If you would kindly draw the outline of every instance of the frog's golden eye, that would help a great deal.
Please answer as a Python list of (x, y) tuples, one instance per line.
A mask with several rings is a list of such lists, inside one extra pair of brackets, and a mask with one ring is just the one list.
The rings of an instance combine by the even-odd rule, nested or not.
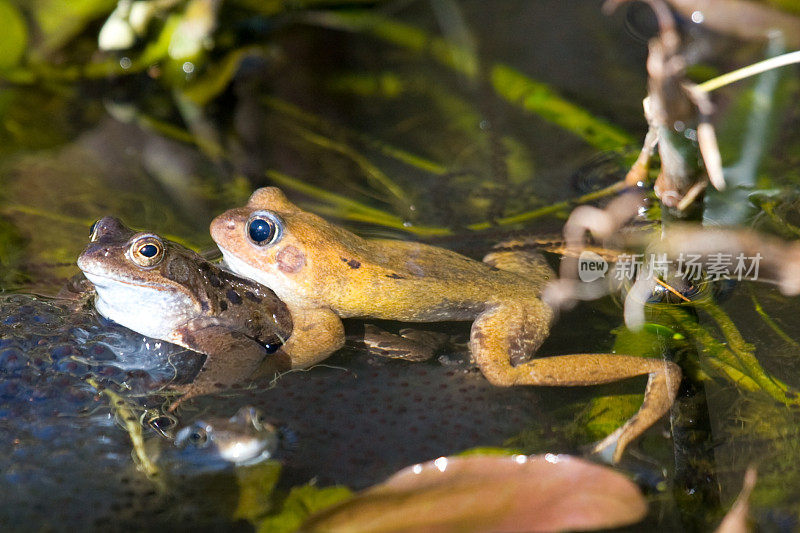
[(141, 415), (140, 420), (145, 426), (149, 426), (151, 428), (163, 437), (172, 440), (171, 432), (178, 423), (178, 419), (171, 415), (162, 413), (155, 409), (145, 412)]
[(94, 242), (97, 240), (97, 236), (96, 232), (98, 225), (100, 221), (96, 220), (91, 226), (89, 230), (89, 236), (90, 242)]
[(202, 428), (198, 428), (193, 431), (187, 436), (187, 442), (192, 445), (197, 447), (201, 447), (205, 445), (208, 439), (207, 432)]
[(181, 448), (185, 448), (189, 447), (196, 448), (203, 448), (208, 444), (210, 437), (209, 432), (212, 428), (201, 421), (197, 421), (191, 425), (183, 428), (178, 433), (175, 438), (175, 445)]
[(164, 256), (164, 246), (160, 239), (154, 236), (145, 236), (139, 238), (132, 242), (129, 248), (129, 256), (132, 261), (138, 265), (145, 268), (153, 267), (160, 263)]
[(250, 241), (258, 246), (265, 246), (274, 244), (280, 240), (283, 230), (283, 222), (274, 214), (267, 211), (256, 211), (250, 218), (245, 226), (246, 234)]

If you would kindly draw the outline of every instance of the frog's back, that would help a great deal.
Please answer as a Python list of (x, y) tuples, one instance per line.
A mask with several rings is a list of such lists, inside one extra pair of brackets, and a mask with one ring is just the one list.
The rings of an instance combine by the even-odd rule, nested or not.
[(367, 247), (350, 260), (352, 281), (361, 278), (361, 282), (350, 285), (355, 289), (339, 292), (335, 307), (340, 316), (357, 316), (408, 321), (472, 320), (490, 304), (510, 300), (537, 299), (541, 291), (541, 278), (501, 269), (448, 250), (416, 242), (381, 239), (366, 240)]

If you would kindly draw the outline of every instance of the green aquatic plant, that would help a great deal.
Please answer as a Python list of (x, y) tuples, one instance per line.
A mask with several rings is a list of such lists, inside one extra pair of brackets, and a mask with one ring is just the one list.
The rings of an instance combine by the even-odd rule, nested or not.
[(133, 449), (133, 455), (139, 468), (152, 480), (156, 481), (157, 485), (164, 489), (160, 484), (162, 477), (160, 469), (152, 459), (145, 446), (143, 430), (138, 416), (132, 407), (123, 397), (106, 387), (100, 385), (96, 379), (90, 377), (87, 381), (98, 393), (107, 397), (115, 417), (129, 435)]
[(800, 406), (800, 395), (785, 383), (768, 373), (761, 365), (754, 354), (756, 348), (744, 340), (737, 328), (725, 312), (712, 302), (707, 302), (698, 307), (712, 320), (713, 325), (721, 333), (725, 340), (721, 342), (707, 329), (698, 323), (689, 312), (679, 307), (666, 306), (659, 311), (675, 323), (675, 327), (681, 330), (685, 336), (698, 344), (700, 356), (699, 365), (707, 375), (722, 376), (747, 390), (764, 392), (776, 401), (788, 406)]
[[(557, 92), (546, 84), (530, 78), (509, 65), (497, 64), (488, 68), (491, 87), (499, 97), (527, 112), (537, 115), (576, 135), (599, 150), (617, 150), (634, 143), (633, 138), (622, 130), (561, 97)], [(332, 12), (316, 13), (310, 20), (323, 26), (357, 32), (365, 32), (383, 40), (419, 54), (426, 54), (442, 64), (472, 79), (476, 78), (479, 72), (477, 59), (466, 50), (442, 38), (430, 35), (420, 28), (370, 12)]]
[(4, 30), (0, 36), (0, 71), (4, 71), (16, 66), (21, 60), (28, 46), (28, 32), (25, 20), (14, 4), (7, 0), (2, 0), (0, 3), (0, 20), (2, 20), (4, 25)]
[[(340, 125), (333, 124), (319, 116), (304, 110), (288, 101), (271, 96), (266, 96), (261, 99), (269, 108), (318, 131), (326, 132), (328, 135), (354, 139), (371, 149), (375, 150), (383, 155), (394, 159), (413, 168), (438, 176), (444, 176), (451, 171), (442, 164), (370, 136), (350, 129)], [(351, 84), (347, 82), (346, 86), (350, 88)]]
[(353, 494), (351, 490), (344, 486), (318, 487), (312, 484), (308, 484), (292, 488), (288, 495), (283, 501), (276, 513), (258, 520), (254, 524), (259, 533), (288, 533), (297, 531), (306, 519), (313, 514), (349, 499)]

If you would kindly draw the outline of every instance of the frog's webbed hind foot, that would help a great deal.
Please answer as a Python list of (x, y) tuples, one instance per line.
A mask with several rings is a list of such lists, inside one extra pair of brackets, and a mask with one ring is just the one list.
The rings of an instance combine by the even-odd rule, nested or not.
[(526, 351), (533, 353), (541, 343), (547, 330), (542, 333), (539, 313), (516, 308), (513, 313), (496, 311), (480, 317), (473, 325), (470, 343), (473, 356), (488, 380), (497, 386), (532, 385), (559, 386), (585, 386), (603, 384), (642, 375), (649, 375), (643, 403), (638, 412), (621, 427), (594, 446), (593, 452), (603, 456), (610, 455), (613, 462), (619, 461), (627, 445), (645, 431), (668, 411), (676, 397), (681, 378), (681, 370), (676, 364), (663, 360), (613, 354), (575, 354), (538, 358), (513, 366), (511, 361), (520, 358), (517, 352)]
[(639, 411), (622, 426), (594, 445), (589, 452), (597, 455), (607, 462), (618, 462), (628, 444), (644, 432), (667, 412), (674, 402), (681, 380), (682, 373), (679, 366), (672, 362), (662, 360), (612, 354), (599, 354), (611, 358), (623, 358), (629, 360), (628, 367), (632, 370), (639, 368), (638, 375), (648, 373), (648, 380), (644, 395), (644, 399)]
[(363, 324), (363, 328), (356, 332), (348, 325), (347, 338), (353, 342), (356, 346), (366, 348), (372, 354), (388, 358), (417, 362), (429, 360), (449, 343), (450, 336), (444, 333), (410, 328), (400, 330), (399, 334), (390, 333), (372, 324)]

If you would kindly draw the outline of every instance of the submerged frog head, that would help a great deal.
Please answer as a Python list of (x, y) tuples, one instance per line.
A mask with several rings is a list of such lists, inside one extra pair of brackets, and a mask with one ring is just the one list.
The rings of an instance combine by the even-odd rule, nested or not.
[(231, 269), (240, 274), (268, 286), (275, 291), (282, 300), (290, 302), (298, 297), (311, 296), (326, 279), (346, 279), (349, 270), (355, 268), (357, 262), (345, 263), (353, 260), (344, 250), (358, 249), (363, 239), (311, 213), (302, 210), (290, 202), (279, 189), (272, 186), (255, 190), (246, 206), (229, 210), (213, 220), (210, 228), (212, 237), (222, 252), (226, 262)]
[(175, 437), (174, 444), (177, 455), (176, 459), (202, 469), (216, 467), (221, 463), (240, 465), (248, 465), (273, 458), (281, 445), (281, 431), (266, 421), (262, 413), (256, 408), (244, 406), (231, 418), (208, 418), (198, 420), (178, 431)]
[[(247, 324), (263, 323), (263, 338), (276, 334), (281, 337), (288, 336), (291, 330), (291, 322), (284, 304), (268, 289), (219, 269), (191, 250), (149, 232), (134, 232), (114, 217), (105, 217), (95, 223), (90, 230), (90, 242), (77, 261), (79, 267), (94, 285), (97, 293), (95, 305), (100, 314), (146, 336), (172, 341), (177, 328), (199, 317), (223, 318), (228, 322)], [(261, 331), (253, 331), (250, 335), (256, 338), (262, 337)]]

